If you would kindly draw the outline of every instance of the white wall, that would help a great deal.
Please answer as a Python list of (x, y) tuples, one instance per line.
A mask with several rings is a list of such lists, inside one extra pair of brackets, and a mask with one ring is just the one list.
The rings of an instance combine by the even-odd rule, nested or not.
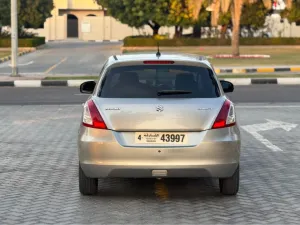
[(281, 19), (280, 15), (276, 14), (267, 17), (266, 20), (267, 29), (269, 30), (273, 37), (300, 37), (300, 26), (296, 26), (296, 24), (294, 23), (290, 24), (287, 19), (283, 19), (283, 22)]

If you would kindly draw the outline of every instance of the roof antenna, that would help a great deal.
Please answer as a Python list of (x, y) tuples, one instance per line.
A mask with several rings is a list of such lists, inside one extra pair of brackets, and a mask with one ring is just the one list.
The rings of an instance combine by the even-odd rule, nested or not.
[(156, 56), (159, 58), (161, 55), (159, 47), (159, 42), (157, 42), (158, 52), (157, 50)]

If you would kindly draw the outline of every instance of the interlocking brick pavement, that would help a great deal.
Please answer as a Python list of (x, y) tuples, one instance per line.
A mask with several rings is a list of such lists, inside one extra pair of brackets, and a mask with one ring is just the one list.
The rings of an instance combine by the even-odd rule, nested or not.
[[(85, 224), (89, 223), (98, 224), (208, 224), (300, 224), (300, 210), (300, 169), (299, 165), (300, 153), (300, 119), (299, 108), (236, 108), (241, 126), (257, 123), (263, 123), (270, 119), (299, 124), (299, 126), (289, 132), (279, 129), (261, 132), (264, 137), (283, 150), (282, 152), (273, 152), (258, 141), (246, 131), (242, 130), (241, 184), (240, 191), (236, 197), (222, 196), (219, 192), (217, 181), (209, 179), (173, 179), (162, 181), (158, 181), (150, 179), (141, 180), (127, 179), (106, 179), (100, 182), (99, 192), (97, 196), (81, 196), (78, 189), (78, 163), (76, 139), (78, 126), (80, 121), (81, 106), (0, 106), (0, 224), (18, 224), (22, 223), (31, 224)], [(162, 182), (167, 192), (166, 199), (159, 197), (156, 190), (157, 182)]]

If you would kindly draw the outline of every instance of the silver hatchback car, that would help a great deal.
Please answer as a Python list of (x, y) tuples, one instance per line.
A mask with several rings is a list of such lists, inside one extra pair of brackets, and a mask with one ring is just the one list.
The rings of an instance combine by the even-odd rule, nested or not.
[(236, 195), (239, 188), (239, 178), (240, 148), (241, 144), (239, 128), (236, 121), (235, 109), (233, 103), (223, 94), (234, 90), (233, 84), (226, 81), (219, 81), (211, 65), (205, 58), (187, 55), (171, 54), (133, 54), (113, 56), (109, 58), (101, 70), (99, 80), (85, 82), (80, 87), (81, 92), (91, 94), (83, 106), (83, 112), (80, 124), (78, 140), (79, 166), (79, 190), (84, 195), (97, 194), (98, 178), (113, 177), (140, 178), (171, 178), (206, 177), (219, 178), (220, 192), (227, 195)]

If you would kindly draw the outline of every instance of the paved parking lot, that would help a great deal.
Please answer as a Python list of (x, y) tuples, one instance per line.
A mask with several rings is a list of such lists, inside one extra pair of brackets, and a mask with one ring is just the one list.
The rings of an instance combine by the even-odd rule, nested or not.
[[(235, 197), (226, 197), (219, 194), (217, 181), (209, 179), (155, 180), (108, 179), (101, 181), (98, 195), (90, 197), (80, 195), (77, 182), (78, 166), (76, 138), (80, 117), (81, 105), (0, 106), (0, 150), (0, 224), (17, 224), (21, 223), (36, 224), (57, 223), (80, 224), (86, 223), (159, 224), (217, 224), (264, 224), (299, 224), (300, 212), (300, 181), (299, 177), (300, 171), (299, 163), (300, 153), (300, 105), (287, 106), (246, 104), (248, 105), (238, 105), (237, 110), (242, 132), (241, 185), (239, 194)], [(257, 131), (263, 138), (278, 147), (281, 151), (274, 151), (268, 143), (258, 139), (246, 125), (250, 125), (256, 129), (267, 128), (263, 131)]]
[[(45, 48), (21, 57), (19, 57), (19, 73), (23, 75), (54, 75), (67, 74), (71, 75), (75, 74), (82, 75), (98, 75), (105, 61), (109, 56), (120, 53), (120, 43), (107, 43), (73, 42), (49, 42)], [(11, 75), (10, 61), (5, 63), (0, 64), (0, 76)]]

